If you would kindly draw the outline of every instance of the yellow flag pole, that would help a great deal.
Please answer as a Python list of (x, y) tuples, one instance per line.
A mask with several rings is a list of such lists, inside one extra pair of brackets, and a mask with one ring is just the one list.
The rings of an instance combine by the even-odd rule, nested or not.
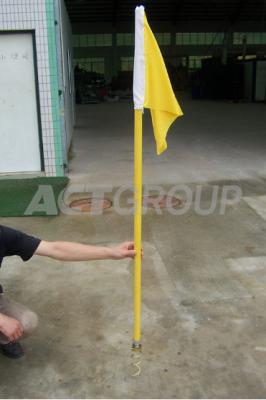
[(134, 112), (134, 202), (135, 206), (134, 219), (134, 247), (136, 251), (136, 254), (134, 258), (134, 325), (133, 348), (137, 349), (141, 347), (141, 271), (141, 261), (142, 221), (142, 109), (136, 109)]

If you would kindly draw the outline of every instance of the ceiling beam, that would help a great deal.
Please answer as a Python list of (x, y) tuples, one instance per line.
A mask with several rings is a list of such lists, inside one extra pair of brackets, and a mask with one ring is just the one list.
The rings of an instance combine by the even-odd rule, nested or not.
[(113, 27), (115, 27), (117, 23), (117, 15), (119, 4), (119, 0), (113, 0), (112, 3), (112, 23)]
[(147, 14), (150, 21), (171, 21), (174, 27), (181, 21), (215, 21), (219, 20), (224, 21), (227, 29), (231, 29), (234, 24), (240, 19), (244, 21), (248, 20), (255, 21), (261, 20), (263, 12), (260, 5), (266, 0), (143, 0), (83, 0), (65, 0), (66, 6), (71, 20), (77, 22), (87, 20), (88, 22), (97, 21), (109, 22), (115, 26), (121, 22), (126, 22), (133, 21), (134, 15), (134, 9), (136, 5), (141, 4), (146, 5)]
[(184, 5), (185, 0), (177, 0), (176, 2), (175, 11), (173, 15), (173, 21), (172, 19), (173, 25), (177, 25), (178, 17), (178, 16), (181, 12)]
[(247, 4), (249, 0), (239, 0), (239, 1), (230, 17), (229, 18), (230, 27), (232, 27), (238, 20), (241, 14), (244, 10), (247, 5)]

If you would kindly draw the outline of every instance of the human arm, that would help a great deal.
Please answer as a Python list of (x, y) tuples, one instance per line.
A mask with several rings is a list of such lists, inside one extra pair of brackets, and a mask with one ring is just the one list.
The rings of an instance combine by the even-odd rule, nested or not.
[(23, 332), (23, 328), (20, 322), (19, 321), (4, 314), (0, 314), (0, 332), (6, 336), (10, 341), (14, 341), (17, 340), (22, 336)]
[(135, 254), (134, 243), (129, 241), (125, 242), (113, 247), (97, 246), (88, 245), (75, 242), (71, 242), (57, 241), (53, 242), (49, 241), (41, 241), (34, 254), (41, 256), (46, 256), (57, 260), (66, 261), (81, 261), (98, 260), (109, 259), (118, 260), (126, 258), (134, 258)]
[(93, 246), (74, 242), (54, 241), (46, 241), (24, 233), (14, 229), (0, 225), (0, 241), (2, 236), (4, 247), (4, 256), (18, 255), (25, 261), (29, 260), (34, 255), (46, 256), (54, 259), (66, 261), (82, 261), (108, 259), (115, 259), (117, 260), (129, 257), (133, 258), (135, 254), (134, 246), (133, 242), (128, 241), (113, 247)]

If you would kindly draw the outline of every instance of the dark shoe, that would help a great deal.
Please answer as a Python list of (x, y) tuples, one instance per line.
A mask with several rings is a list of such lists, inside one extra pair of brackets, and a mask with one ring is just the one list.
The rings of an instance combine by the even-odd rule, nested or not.
[(0, 350), (4, 356), (11, 358), (16, 359), (17, 359), (23, 356), (24, 354), (23, 348), (22, 347), (19, 342), (10, 342), (6, 344), (0, 344)]

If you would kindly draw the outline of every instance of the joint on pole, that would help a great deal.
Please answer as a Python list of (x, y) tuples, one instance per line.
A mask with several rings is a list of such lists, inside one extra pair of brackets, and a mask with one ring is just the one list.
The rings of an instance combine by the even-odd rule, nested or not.
[(142, 347), (142, 344), (138, 341), (133, 341), (132, 346), (132, 350), (135, 351), (141, 351)]

